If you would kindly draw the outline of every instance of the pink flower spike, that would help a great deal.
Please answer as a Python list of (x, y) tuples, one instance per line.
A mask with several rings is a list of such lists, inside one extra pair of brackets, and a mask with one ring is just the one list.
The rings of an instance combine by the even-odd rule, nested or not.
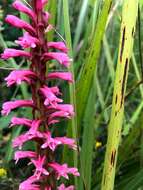
[(44, 133), (44, 137), (46, 141), (45, 142), (41, 147), (42, 149), (43, 147), (43, 149), (48, 147), (53, 151), (55, 151), (56, 147), (60, 144), (61, 144), (60, 140), (59, 142), (58, 139), (54, 138), (51, 137), (51, 133), (49, 131), (46, 133)]
[(30, 177), (26, 180), (21, 183), (19, 187), (19, 190), (26, 190), (24, 189), (31, 190), (40, 190), (40, 186), (36, 184), (33, 184), (38, 181), (36, 177), (34, 176), (32, 176)]
[(31, 84), (31, 80), (36, 78), (36, 74), (33, 72), (29, 70), (15, 70), (11, 72), (8, 76), (8, 77), (5, 78), (5, 81), (7, 81), (7, 85), (8, 87), (11, 86), (16, 83), (16, 84), (20, 85), (22, 82), (23, 81), (28, 82), (26, 83)]
[(7, 15), (7, 18), (6, 16), (5, 21), (15, 27), (19, 28), (24, 29), (32, 35), (35, 35), (36, 33), (35, 29), (29, 24), (26, 22), (13, 15)]
[(47, 45), (48, 48), (53, 48), (61, 51), (65, 53), (66, 53), (68, 52), (68, 48), (66, 46), (64, 42), (48, 42)]
[(44, 56), (45, 59), (48, 60), (54, 59), (58, 61), (60, 64), (66, 66), (64, 67), (69, 67), (70, 65), (71, 60), (66, 53), (52, 52), (47, 52), (49, 53), (45, 53)]
[(65, 145), (69, 145), (67, 146), (72, 149), (77, 150), (77, 146), (75, 140), (71, 138), (63, 137), (57, 137), (54, 139), (58, 141), (62, 143), (61, 144)]
[(10, 48), (6, 48), (3, 53), (2, 55), (1, 53), (1, 58), (4, 59), (8, 59), (14, 57), (18, 57), (23, 56), (21, 57), (26, 57), (30, 58), (31, 54), (28, 52), (26, 52), (22, 50), (18, 50)]
[(26, 14), (33, 19), (34, 22), (36, 18), (36, 15), (33, 10), (32, 10), (25, 5), (21, 2), (18, 0), (17, 0), (12, 4), (13, 8), (15, 8), (17, 10)]
[(30, 127), (31, 127), (32, 123), (32, 120), (26, 119), (28, 118), (23, 118), (13, 117), (11, 120), (10, 128), (11, 127), (12, 127), (16, 125), (24, 125)]
[(50, 88), (46, 86), (42, 87), (44, 88), (40, 88), (40, 91), (46, 99), (45, 98), (44, 105), (49, 105), (49, 104), (54, 107), (58, 106), (57, 105), (57, 103), (63, 102), (63, 100), (58, 98), (57, 98), (52, 89), (53, 88)]
[(34, 165), (36, 169), (34, 175), (34, 177), (35, 175), (37, 179), (40, 179), (41, 175), (43, 174), (47, 176), (48, 174), (49, 176), (49, 172), (44, 168), (42, 167), (44, 166), (46, 157), (44, 155), (43, 157), (39, 155), (38, 159), (37, 160), (33, 160), (33, 158), (31, 161)]
[(57, 175), (57, 178), (59, 181), (60, 177), (65, 177), (63, 178), (69, 179), (68, 174), (73, 174), (75, 176), (80, 176), (79, 172), (78, 172), (77, 168), (68, 168), (67, 164), (65, 164), (61, 165), (55, 162), (51, 163), (49, 163), (49, 166), (53, 168), (55, 171)]
[(58, 188), (58, 190), (74, 190), (74, 186), (70, 185), (72, 186), (65, 187), (64, 183), (63, 185), (62, 183)]
[(19, 159), (26, 158), (36, 158), (37, 154), (35, 152), (31, 151), (16, 151), (14, 156), (14, 160), (16, 160), (16, 164), (19, 160)]
[(15, 43), (16, 43), (23, 47), (24, 48), (31, 48), (29, 47), (34, 48), (39, 44), (40, 44), (40, 42), (37, 38), (33, 37), (27, 32), (25, 32), (23, 37), (19, 37), (18, 40), (15, 41)]
[(4, 115), (8, 115), (11, 111), (11, 110), (15, 109), (19, 107), (34, 107), (33, 101), (31, 100), (17, 100), (13, 101), (10, 101), (6, 102), (3, 104), (1, 114)]
[(73, 82), (73, 78), (72, 73), (68, 72), (52, 72), (54, 73), (49, 73), (47, 79), (60, 79), (65, 80), (72, 83)]

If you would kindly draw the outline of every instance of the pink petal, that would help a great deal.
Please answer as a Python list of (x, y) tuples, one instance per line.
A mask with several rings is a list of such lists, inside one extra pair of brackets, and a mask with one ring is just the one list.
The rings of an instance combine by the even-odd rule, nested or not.
[(24, 81), (28, 83), (29, 85), (31, 82), (31, 80), (36, 78), (36, 74), (33, 72), (29, 70), (15, 70), (11, 72), (8, 76), (8, 77), (5, 78), (5, 81), (7, 81), (7, 85), (8, 87), (13, 85), (14, 84), (18, 84), (18, 85), (22, 83), (22, 81)]
[(65, 53), (69, 52), (68, 51), (68, 48), (66, 46), (64, 42), (48, 42), (47, 45), (48, 48), (53, 48), (64, 52)]
[(34, 48), (41, 42), (37, 39), (38, 38), (33, 37), (27, 32), (25, 32), (23, 37), (19, 37), (18, 40), (15, 41), (16, 43), (20, 45), (24, 48), (31, 48), (29, 47)]
[(52, 72), (54, 73), (49, 73), (47, 78), (50, 79), (60, 79), (65, 80), (72, 83), (73, 82), (73, 78), (72, 73), (68, 72)]
[(26, 118), (22, 118), (14, 117), (11, 119), (11, 123), (10, 127), (17, 125), (24, 125), (30, 127), (31, 127), (32, 123), (32, 122), (33, 121)]
[(31, 54), (28, 52), (26, 52), (22, 50), (18, 50), (10, 48), (6, 48), (3, 53), (2, 55), (1, 53), (1, 58), (4, 59), (8, 59), (14, 57), (18, 57), (23, 56), (21, 57), (26, 57), (30, 58)]
[(60, 64), (65, 66), (66, 67), (70, 66), (71, 59), (70, 59), (66, 53), (52, 52), (47, 52), (49, 53), (45, 53), (44, 56), (45, 59), (48, 60), (54, 59), (57, 60)]
[(2, 112), (1, 110), (2, 115), (8, 115), (11, 111), (11, 110), (15, 109), (19, 107), (34, 107), (33, 101), (31, 100), (16, 100), (14, 101), (9, 101), (4, 103), (2, 107)]
[(26, 158), (36, 158), (37, 154), (35, 152), (31, 151), (16, 151), (14, 156), (14, 160), (16, 160), (16, 164), (19, 160), (19, 159)]
[(15, 27), (19, 28), (24, 29), (32, 35), (35, 35), (36, 33), (35, 29), (29, 24), (26, 22), (13, 15), (7, 15), (7, 18), (6, 16), (5, 21)]
[(21, 2), (18, 0), (17, 0), (12, 4), (13, 8), (15, 8), (17, 10), (22, 12), (26, 14), (34, 20), (36, 19), (36, 15), (33, 10), (32, 10), (25, 5)]

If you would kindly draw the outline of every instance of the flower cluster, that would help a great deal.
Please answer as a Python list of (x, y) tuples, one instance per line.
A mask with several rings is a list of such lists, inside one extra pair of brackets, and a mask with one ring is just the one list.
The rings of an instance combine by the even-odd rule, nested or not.
[[(31, 161), (28, 163), (33, 165), (35, 169), (33, 175), (21, 183), (18, 190), (38, 190), (42, 189), (47, 190), (73, 190), (75, 186), (70, 186), (66, 187), (63, 183), (57, 185), (57, 181), (62, 177), (69, 179), (69, 174), (76, 176), (80, 176), (77, 168), (68, 167), (67, 163), (61, 164), (57, 163), (55, 157), (55, 151), (60, 146), (65, 145), (74, 150), (77, 148), (75, 140), (64, 136), (61, 137), (53, 136), (53, 130), (54, 132), (53, 124), (60, 122), (61, 119), (69, 119), (74, 116), (74, 109), (72, 105), (63, 103), (61, 96), (62, 94), (58, 86), (50, 86), (51, 82), (48, 81), (58, 79), (63, 80), (73, 83), (73, 78), (71, 72), (54, 72), (46, 73), (47, 66), (51, 60), (54, 60), (64, 67), (68, 67), (71, 61), (67, 54), (68, 50), (64, 42), (47, 42), (45, 33), (53, 28), (49, 23), (50, 14), (44, 11), (43, 7), (47, 1), (45, 0), (32, 0), (30, 7), (17, 0), (11, 5), (17, 10), (29, 16), (31, 24), (28, 23), (13, 15), (8, 15), (5, 20), (8, 23), (17, 28), (24, 29), (25, 31), (24, 35), (14, 42), (21, 46), (21, 50), (10, 48), (5, 49), (1, 56), (2, 59), (7, 59), (15, 57), (23, 57), (27, 59), (31, 62), (30, 68), (26, 70), (13, 70), (5, 80), (8, 87), (15, 85), (19, 85), (24, 82), (30, 85), (32, 95), (31, 100), (21, 100), (9, 101), (4, 103), (1, 111), (2, 115), (7, 115), (12, 111), (20, 107), (31, 107), (34, 119), (26, 118), (12, 117), (10, 127), (14, 127), (20, 125), (24, 126), (26, 131), (14, 139), (13, 140), (13, 148), (17, 148), (14, 157), (16, 164), (20, 159), (27, 158)], [(23, 145), (28, 141), (33, 141), (37, 144), (37, 148), (35, 152), (30, 150), (22, 150)], [(30, 51), (24, 50), (24, 48), (30, 48)]]

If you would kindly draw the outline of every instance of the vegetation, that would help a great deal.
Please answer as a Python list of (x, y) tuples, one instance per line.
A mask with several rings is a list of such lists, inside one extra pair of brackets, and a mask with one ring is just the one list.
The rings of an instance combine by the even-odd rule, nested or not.
[[(142, 12), (143, 6), (143, 0), (107, 0), (50, 0), (46, 9), (53, 14), (49, 22), (55, 25), (54, 32), (49, 32), (47, 36), (48, 41), (54, 41), (57, 36), (59, 41), (65, 41), (69, 49), (69, 56), (74, 60), (69, 69), (75, 77), (75, 83), (69, 84), (62, 82), (58, 83), (63, 92), (65, 102), (73, 103), (76, 110), (76, 116), (71, 120), (60, 123), (63, 127), (63, 132), (59, 131), (61, 134), (67, 131), (67, 136), (77, 138), (78, 152), (71, 152), (65, 146), (62, 150), (62, 156), (59, 160), (64, 160), (71, 165), (79, 168), (80, 178), (69, 179), (69, 184), (75, 183), (78, 190), (130, 190), (143, 190), (143, 112), (143, 71), (142, 42), (143, 36), (142, 32), (143, 26), (142, 27), (143, 16)], [(29, 176), (32, 168), (27, 166), (28, 160), (24, 159), (15, 165), (13, 158), (14, 151), (11, 145), (12, 139), (20, 134), (25, 129), (19, 127), (9, 128), (10, 119), (14, 116), (31, 116), (30, 110), (26, 108), (14, 110), (9, 116), (0, 117), (0, 188), (3, 190), (17, 189), (19, 182)], [(30, 98), (30, 91), (26, 84), (22, 83), (22, 85), (17, 87), (7, 88), (4, 79), (11, 70), (19, 68), (27, 69), (29, 64), (22, 58), (8, 59), (7, 61), (0, 59), (0, 78), (1, 82), (0, 89), (1, 95), (0, 104), (7, 100), (24, 99)], [(5, 47), (17, 47), (13, 41), (23, 34), (20, 30), (12, 28), (4, 22), (4, 18), (7, 13), (19, 14), (11, 8), (12, 0), (1, 0), (0, 5), (0, 50), (2, 53)], [(23, 13), (19, 16), (28, 22), (30, 21)], [(54, 62), (48, 67), (52, 71), (55, 67)], [(32, 143), (27, 143), (25, 148), (34, 147)], [(30, 2), (27, 0), (22, 0), (26, 3)]]

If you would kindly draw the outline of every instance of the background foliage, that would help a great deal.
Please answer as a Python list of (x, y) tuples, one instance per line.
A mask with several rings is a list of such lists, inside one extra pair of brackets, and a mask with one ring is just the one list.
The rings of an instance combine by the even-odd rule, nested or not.
[[(108, 125), (110, 120), (112, 105), (113, 91), (115, 78), (117, 74), (115, 72), (117, 63), (119, 48), (119, 41), (121, 34), (120, 30), (123, 13), (123, 2), (128, 0), (53, 0), (49, 1), (49, 5), (45, 8), (52, 13), (51, 23), (55, 24), (56, 37), (53, 32), (48, 34), (48, 39), (52, 40), (58, 37), (61, 40), (65, 39), (70, 50), (69, 53), (73, 60), (73, 64), (70, 69), (75, 74), (75, 84), (70, 86), (61, 83), (59, 84), (65, 93), (65, 100), (69, 100), (74, 104), (77, 109), (77, 116), (69, 123), (65, 122), (61, 123), (65, 132), (67, 128), (68, 135), (77, 138), (78, 144), (78, 153), (71, 153), (64, 147), (62, 159), (72, 163), (72, 165), (78, 165), (81, 175), (80, 179), (74, 180), (79, 190), (96, 190), (101, 189), (101, 185), (108, 131)], [(142, 41), (143, 37), (142, 31), (143, 27), (142, 23), (143, 19), (142, 9), (143, 1), (140, 0), (136, 27), (136, 31), (134, 35), (134, 47), (131, 58), (127, 84), (127, 89), (125, 93), (125, 105), (122, 131), (117, 162), (115, 183), (114, 190), (143, 190), (143, 115), (142, 111), (143, 105), (143, 87), (142, 85), (143, 79)], [(13, 115), (19, 115), (30, 116), (30, 112), (27, 108), (17, 110), (7, 117), (0, 117), (0, 188), (3, 190), (17, 189), (17, 184), (29, 174), (31, 169), (26, 167), (28, 162), (26, 159), (20, 162), (15, 166), (13, 159), (13, 150), (11, 146), (11, 139), (25, 129), (16, 127), (12, 129), (8, 127), (10, 119)], [(5, 100), (25, 98), (26, 99), (30, 97), (29, 90), (25, 84), (20, 87), (7, 88), (4, 79), (12, 69), (21, 67), (26, 68), (28, 64), (25, 60), (17, 59), (15, 60), (11, 59), (7, 61), (0, 60), (0, 106)], [(11, 47), (16, 46), (13, 41), (23, 34), (20, 30), (11, 27), (4, 23), (4, 18), (7, 13), (12, 13), (16, 15), (19, 14), (11, 8), (11, 0), (0, 0), (0, 51), (2, 52), (5, 47)], [(27, 21), (25, 14), (20, 16)], [(55, 68), (52, 63), (49, 68)], [(25, 146), (32, 146), (30, 143)]]

